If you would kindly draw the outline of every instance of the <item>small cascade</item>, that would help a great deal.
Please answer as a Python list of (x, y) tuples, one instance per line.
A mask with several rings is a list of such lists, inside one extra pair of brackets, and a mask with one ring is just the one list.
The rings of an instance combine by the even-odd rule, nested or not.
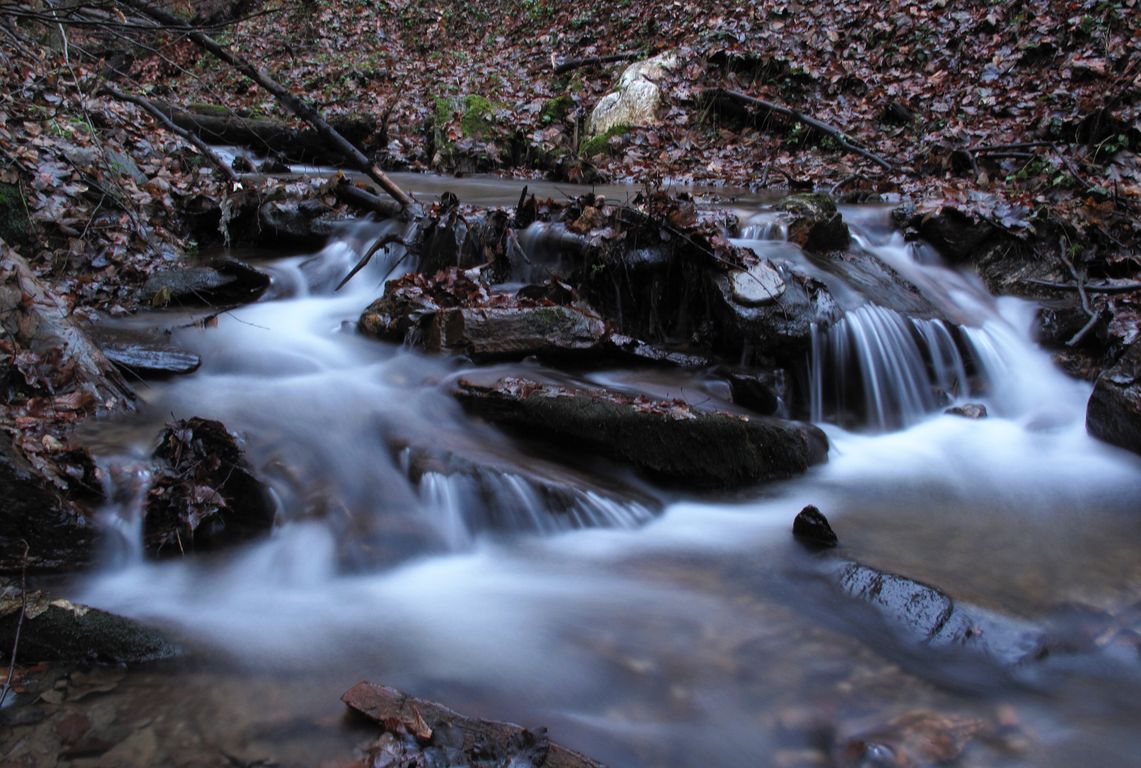
[(619, 500), (590, 489), (555, 484), (509, 471), (482, 470), (460, 473), (424, 472), (419, 481), (419, 490), (425, 509), (448, 547), (455, 550), (466, 548), (482, 533), (525, 533), (550, 534), (581, 528), (634, 528), (652, 519), (655, 513), (648, 505), (632, 500)]
[(909, 318), (891, 310), (869, 304), (852, 311), (827, 332), (813, 331), (809, 365), (811, 419), (818, 421), (833, 418), (840, 421), (853, 421), (883, 430), (908, 426), (953, 399), (971, 395), (968, 365), (951, 329), (942, 320)]
[(785, 215), (774, 212), (763, 212), (751, 216), (745, 224), (741, 227), (739, 240), (754, 241), (788, 241), (788, 221)]

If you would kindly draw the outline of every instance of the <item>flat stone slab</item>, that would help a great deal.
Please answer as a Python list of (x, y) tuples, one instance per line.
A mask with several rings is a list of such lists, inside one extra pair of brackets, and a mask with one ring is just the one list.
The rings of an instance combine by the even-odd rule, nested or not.
[(736, 271), (730, 274), (730, 285), (733, 297), (737, 302), (749, 306), (758, 306), (773, 302), (781, 296), (785, 289), (785, 282), (773, 264), (767, 260), (762, 260), (746, 271)]

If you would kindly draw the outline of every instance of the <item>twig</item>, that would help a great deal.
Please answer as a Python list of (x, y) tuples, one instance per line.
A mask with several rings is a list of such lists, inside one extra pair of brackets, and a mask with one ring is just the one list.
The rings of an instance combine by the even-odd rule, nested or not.
[(1084, 326), (1070, 339), (1066, 343), (1066, 347), (1075, 347), (1083, 340), (1086, 335), (1096, 327), (1101, 319), (1101, 312), (1094, 313)]
[(866, 180), (862, 174), (858, 173), (853, 173), (836, 183), (830, 190), (830, 195), (835, 196), (839, 190), (848, 184), (858, 180)]
[(989, 145), (969, 148), (967, 151), (977, 155), (980, 154), (988, 154), (996, 152), (1002, 152), (1014, 150), (1021, 150), (1042, 147), (1054, 147), (1058, 143), (1054, 141), (1030, 141), (1024, 142)]
[(888, 171), (895, 170), (895, 164), (857, 144), (838, 128), (804, 113), (766, 100), (755, 98), (739, 92), (715, 87), (706, 92), (707, 97), (730, 100), (752, 107), (758, 107), (772, 113), (780, 114), (802, 123), (831, 137), (844, 149), (866, 158)]
[[(379, 240), (372, 246), (335, 288), (334, 292), (338, 291), (368, 264), (377, 251), (391, 244), (397, 244), (406, 245), (401, 237), (397, 235), (391, 234)], [(392, 267), (382, 280), (386, 280), (391, 273), (404, 257), (402, 256)]]
[(27, 602), (27, 586), (26, 582), (27, 560), (30, 549), (27, 540), (22, 539), (24, 546), (21, 566), (21, 607), (16, 629), (12, 648), (9, 658), (9, 667), (3, 689), (0, 693), (0, 708), (1, 708), (11, 688), (22, 629), (26, 614)]

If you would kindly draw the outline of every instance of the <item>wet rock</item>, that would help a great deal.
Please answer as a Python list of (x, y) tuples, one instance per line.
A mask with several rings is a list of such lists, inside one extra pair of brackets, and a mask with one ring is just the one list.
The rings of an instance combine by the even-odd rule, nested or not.
[(722, 354), (752, 358), (761, 353), (781, 359), (798, 358), (810, 347), (813, 323), (822, 328), (830, 325), (836, 312), (831, 295), (822, 284), (808, 277), (790, 273), (781, 292), (769, 302), (749, 305), (738, 301), (729, 276), (709, 271), (711, 319), (715, 329), (714, 345)]
[(574, 302), (574, 292), (562, 283), (544, 286), (526, 286), (515, 293), (491, 293), (488, 284), (476, 275), (452, 267), (430, 278), (414, 273), (387, 284), (384, 295), (365, 310), (359, 322), (362, 332), (392, 341), (410, 340), (431, 352), (465, 354), (477, 361), (523, 358), (529, 356), (559, 357), (596, 350), (606, 336), (606, 326), (600, 317), (586, 306)]
[(788, 196), (776, 206), (791, 215), (792, 219), (788, 226), (788, 239), (807, 251), (820, 252), (838, 250), (842, 250), (848, 247), (850, 240), (848, 228), (834, 202), (829, 196), (821, 193), (807, 193)]
[(986, 725), (977, 719), (925, 711), (916, 711), (900, 715), (882, 726), (876, 727), (847, 740), (839, 746), (836, 763), (845, 768), (912, 768), (923, 766), (950, 764), (958, 759), (968, 744)]
[(946, 260), (953, 264), (962, 264), (970, 261), (978, 256), (984, 243), (996, 234), (997, 230), (991, 223), (969, 214), (953, 206), (943, 206), (938, 210), (919, 215), (912, 223), (921, 237), (935, 247)]
[(794, 520), (793, 529), (793, 535), (802, 544), (811, 549), (835, 548), (838, 544), (838, 539), (826, 518), (816, 506), (808, 505), (801, 510)]
[(550, 384), (530, 379), (507, 377), (486, 385), (461, 378), (455, 395), (468, 410), (495, 423), (517, 428), (537, 438), (560, 443), (572, 441), (629, 463), (648, 474), (668, 482), (709, 489), (729, 489), (803, 473), (811, 465), (826, 460), (827, 438), (815, 426), (767, 417), (747, 417), (715, 411), (701, 411), (681, 401), (663, 401), (594, 388)]
[(892, 630), (899, 633), (906, 641), (933, 648), (966, 650), (1009, 668), (1040, 657), (1045, 640), (1044, 631), (1040, 626), (974, 606), (956, 603), (951, 596), (936, 587), (896, 574), (857, 563), (839, 561), (832, 572), (837, 585), (844, 594), (875, 610)]
[(950, 415), (954, 415), (970, 419), (982, 419), (987, 418), (988, 414), (986, 406), (980, 403), (967, 403), (962, 405), (952, 407), (945, 409), (944, 413)]
[(200, 356), (175, 347), (166, 345), (134, 343), (110, 343), (102, 346), (103, 353), (114, 364), (139, 377), (162, 377), (188, 374), (197, 370), (201, 363)]
[(1086, 425), (1090, 434), (1104, 441), (1141, 454), (1141, 343), (1134, 343), (1125, 353), (1117, 364), (1101, 373), (1096, 382), (1087, 406)]
[(650, 125), (656, 122), (656, 111), (661, 101), (661, 90), (658, 83), (679, 66), (680, 60), (675, 52), (665, 52), (654, 57), (628, 66), (619, 79), (616, 89), (602, 98), (592, 111), (589, 122), (589, 135), (599, 135), (620, 126)]
[(142, 303), (161, 308), (171, 305), (194, 306), (212, 306), (253, 302), (268, 286), (270, 281), (268, 276), (242, 262), (232, 259), (219, 259), (207, 265), (160, 271), (149, 278), (140, 290), (139, 298)]
[(43, 592), (29, 592), (25, 606), (18, 591), (11, 590), (0, 596), (0, 648), (7, 652), (12, 646), (22, 610), (25, 616), (20, 632), (19, 659), (22, 664), (44, 661), (97, 661), (109, 663), (127, 663), (169, 658), (177, 653), (177, 649), (160, 633), (133, 620), (90, 607), (59, 599), (53, 600)]
[(436, 703), (413, 697), (396, 689), (361, 681), (342, 695), (342, 701), (354, 711), (379, 724), (385, 733), (367, 749), (364, 761), (366, 765), (397, 765), (419, 768), (441, 765), (495, 765), (542, 768), (601, 768), (599, 763), (549, 740), (545, 729), (531, 730), (509, 723), (467, 717)]
[(273, 526), (275, 511), (267, 490), (252, 472), (237, 441), (220, 422), (198, 418), (171, 423), (162, 434), (154, 456), (166, 465), (156, 473), (154, 482), (146, 497), (143, 529), (144, 547), (151, 557), (166, 557), (238, 543), (268, 533)]
[(661, 364), (680, 368), (703, 369), (712, 366), (710, 358), (685, 352), (675, 351), (651, 344), (622, 334), (610, 333), (602, 341), (601, 350), (606, 353), (606, 357), (627, 363)]
[(333, 209), (318, 200), (309, 199), (305, 200), (267, 201), (258, 208), (258, 219), (263, 233), (259, 240), (279, 243), (299, 248), (321, 248), (335, 230), (340, 220), (333, 215)]
[(729, 274), (729, 283), (733, 299), (740, 304), (747, 306), (757, 306), (771, 303), (777, 300), (785, 289), (785, 282), (770, 260), (760, 260), (746, 271), (740, 269)]
[(534, 355), (550, 358), (595, 349), (605, 336), (606, 328), (601, 318), (586, 308), (552, 305), (528, 307), (454, 308), (437, 312), (425, 331), (423, 345), (431, 352), (463, 353), (477, 361), (521, 358)]
[(781, 409), (782, 405), (780, 392), (783, 388), (780, 373), (731, 371), (723, 374), (730, 385), (731, 398), (734, 403), (762, 415), (770, 416), (778, 413)]

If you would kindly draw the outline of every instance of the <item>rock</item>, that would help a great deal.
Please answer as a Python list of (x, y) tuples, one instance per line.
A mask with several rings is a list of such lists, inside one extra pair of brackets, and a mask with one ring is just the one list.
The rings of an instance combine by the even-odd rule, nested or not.
[(760, 260), (746, 271), (739, 270), (730, 273), (729, 282), (734, 300), (746, 306), (757, 306), (771, 303), (778, 299), (785, 290), (785, 282), (770, 260)]
[(1115, 365), (1101, 373), (1096, 382), (1087, 407), (1086, 424), (1088, 432), (1098, 439), (1141, 454), (1141, 343), (1135, 342)]
[[(20, 637), (18, 656), (20, 663), (34, 663), (44, 661), (96, 661), (108, 663), (131, 663), (167, 658), (176, 655), (177, 649), (160, 633), (133, 620), (90, 607), (60, 599), (53, 600), (42, 592), (29, 592), (27, 597)], [(12, 646), (23, 603), (16, 590), (0, 595), (0, 648), (6, 653)]]
[[(92, 560), (96, 533), (94, 523), (83, 513), (83, 508), (68, 500), (66, 492), (30, 464), (14, 446), (8, 434), (0, 429), (0, 572), (20, 572), (25, 566), (36, 571), (82, 568)], [(25, 564), (25, 541), (28, 547)]]
[(718, 351), (727, 356), (753, 358), (759, 353), (784, 359), (801, 357), (810, 347), (813, 324), (822, 327), (830, 326), (838, 312), (827, 288), (812, 278), (793, 273), (784, 282), (784, 288), (771, 302), (749, 305), (737, 301), (729, 275), (711, 271), (706, 274), (710, 285), (709, 311), (716, 331), (713, 340)]
[(196, 306), (212, 306), (253, 302), (268, 286), (270, 281), (266, 275), (236, 259), (217, 259), (209, 265), (188, 267), (157, 272), (146, 281), (140, 291), (139, 298), (140, 302), (159, 308), (171, 305)]
[(416, 698), (396, 689), (362, 681), (342, 695), (342, 701), (353, 710), (380, 725), (386, 731), (367, 751), (364, 762), (368, 765), (397, 765), (416, 766), (493, 764), (521, 768), (529, 766), (536, 768), (601, 768), (600, 764), (585, 756), (550, 741), (544, 728), (533, 732), (515, 724), (467, 717), (434, 702)]
[(984, 729), (984, 723), (974, 718), (944, 715), (927, 711), (912, 711), (899, 716), (884, 725), (870, 729), (843, 742), (839, 747), (836, 764), (844, 768), (862, 768), (869, 766), (888, 768), (906, 768), (950, 764), (958, 758), (974, 736)]
[(734, 403), (762, 415), (770, 416), (778, 413), (782, 406), (780, 391), (783, 387), (780, 382), (781, 377), (779, 373), (755, 372), (729, 372), (724, 374), (729, 383), (731, 398)]
[(267, 490), (253, 474), (238, 443), (221, 422), (197, 418), (170, 423), (162, 434), (154, 456), (166, 465), (157, 472), (145, 502), (143, 529), (144, 547), (151, 557), (163, 557), (210, 549), (241, 542), (268, 533), (274, 522), (275, 510)]
[(1040, 657), (1046, 641), (1044, 629), (1038, 625), (974, 606), (958, 603), (949, 595), (936, 587), (899, 575), (857, 563), (839, 561), (831, 572), (836, 584), (844, 594), (875, 610), (887, 624), (907, 642), (934, 648), (957, 651), (965, 650), (1009, 668)]
[(952, 264), (962, 264), (971, 260), (978, 255), (981, 247), (997, 230), (992, 224), (951, 206), (944, 206), (937, 211), (929, 212), (918, 217), (917, 221), (913, 222), (922, 238), (934, 246), (945, 259)]
[(138, 343), (110, 343), (102, 346), (103, 353), (111, 362), (137, 376), (145, 378), (190, 374), (200, 367), (201, 360), (198, 355), (178, 348), (165, 345), (153, 345)]
[(661, 99), (661, 90), (657, 83), (681, 64), (679, 58), (675, 52), (665, 52), (650, 59), (635, 63), (627, 67), (620, 78), (616, 90), (603, 97), (591, 113), (588, 130), (590, 135), (604, 134), (612, 128), (625, 125), (650, 125), (656, 123), (656, 111)]
[(795, 518), (793, 526), (793, 535), (802, 544), (811, 549), (831, 548), (838, 546), (838, 539), (826, 518), (816, 506), (808, 505), (802, 509)]
[(333, 215), (333, 209), (320, 201), (311, 199), (307, 200), (270, 201), (263, 203), (258, 210), (258, 220), (261, 226), (262, 236), (259, 240), (280, 243), (291, 247), (316, 249), (322, 247), (333, 233), (340, 220)]
[(944, 413), (950, 415), (954, 415), (970, 419), (982, 419), (987, 418), (988, 413), (985, 405), (978, 403), (967, 403), (962, 405), (952, 407), (945, 409)]
[(598, 315), (585, 308), (552, 305), (548, 306), (488, 308), (455, 308), (438, 311), (428, 325), (423, 338), (424, 347), (433, 352), (464, 353), (477, 362), (504, 359), (518, 359), (529, 356), (558, 357), (595, 349), (603, 339), (607, 327)]
[(647, 474), (671, 483), (711, 489), (730, 489), (803, 473), (811, 465), (826, 460), (827, 438), (815, 426), (767, 417), (747, 417), (715, 411), (701, 411), (681, 401), (660, 401), (594, 388), (550, 384), (530, 379), (507, 377), (488, 385), (461, 378), (455, 395), (468, 410), (495, 423), (518, 428), (529, 435), (557, 443), (576, 442), (601, 453), (626, 461)]
[(850, 240), (848, 228), (832, 199), (827, 195), (820, 193), (803, 193), (789, 196), (777, 204), (777, 208), (791, 215), (792, 219), (788, 226), (788, 239), (807, 251), (820, 252), (842, 250), (848, 247)]

